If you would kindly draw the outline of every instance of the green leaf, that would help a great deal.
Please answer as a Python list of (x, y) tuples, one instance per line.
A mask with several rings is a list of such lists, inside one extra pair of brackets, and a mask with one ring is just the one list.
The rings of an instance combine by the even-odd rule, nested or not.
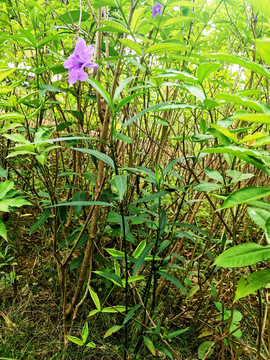
[(70, 10), (70, 11), (65, 13), (62, 15), (61, 16), (65, 23), (70, 24), (74, 23), (78, 23), (81, 18), (81, 22), (86, 21), (89, 19), (90, 15), (91, 14), (84, 11), (76, 10)]
[(102, 310), (101, 309), (100, 301), (99, 300), (98, 296), (90, 286), (88, 284), (88, 288), (92, 299), (98, 311)]
[(137, 77), (133, 76), (131, 77), (129, 77), (122, 81), (116, 90), (114, 96), (113, 100), (116, 101), (120, 94), (127, 85), (129, 83), (134, 79)]
[(72, 336), (68, 335), (67, 334), (67, 338), (72, 342), (80, 346), (83, 346), (84, 344), (82, 340), (77, 338), (77, 337)]
[(224, 184), (224, 180), (222, 175), (216, 170), (207, 168), (205, 168), (204, 171), (207, 176), (223, 184)]
[(226, 62), (239, 65), (250, 70), (262, 75), (268, 78), (270, 78), (270, 72), (263, 66), (251, 61), (237, 55), (215, 53), (217, 54), (205, 54), (204, 56), (211, 58), (215, 58), (216, 60), (220, 60)]
[(129, 33), (129, 30), (118, 22), (111, 20), (104, 20), (98, 22), (106, 26), (102, 27), (100, 27), (96, 30), (98, 31), (102, 31), (102, 32), (106, 31), (111, 32), (125, 33)]
[(133, 256), (136, 260), (139, 257), (143, 249), (145, 248), (146, 244), (146, 240), (141, 241), (140, 243), (135, 250), (133, 254)]
[(0, 199), (3, 199), (8, 192), (9, 191), (14, 187), (14, 182), (10, 180), (6, 180), (6, 181), (0, 183)]
[(121, 279), (118, 275), (114, 274), (112, 274), (100, 271), (92, 271), (97, 274), (98, 274), (98, 275), (106, 278), (111, 281), (115, 284), (121, 287), (123, 287)]
[(242, 204), (246, 204), (252, 201), (254, 201), (270, 195), (270, 187), (258, 187), (252, 186), (254, 187), (246, 187), (236, 191), (228, 196), (224, 202), (221, 208), (218, 209), (218, 211), (234, 206)]
[(170, 192), (166, 190), (163, 190), (159, 192), (149, 196), (142, 198), (139, 199), (131, 203), (132, 205), (137, 203), (148, 202), (152, 201), (167, 195), (172, 192)]
[(158, 274), (163, 277), (164, 277), (176, 286), (187, 296), (188, 296), (188, 293), (185, 288), (180, 282), (180, 281), (173, 276), (166, 272), (162, 271), (158, 271)]
[(141, 306), (142, 305), (138, 304), (134, 306), (127, 312), (129, 313), (127, 313), (122, 325), (124, 325), (133, 317), (134, 313), (137, 309), (141, 307)]
[(2, 220), (0, 218), (0, 236), (2, 236), (7, 242), (7, 232), (6, 227)]
[(221, 93), (220, 93), (215, 96), (216, 101), (217, 100), (223, 100), (229, 102), (231, 102), (237, 105), (250, 108), (251, 109), (259, 112), (263, 112), (263, 108), (259, 103), (248, 98), (242, 97), (238, 95), (233, 94)]
[(4, 199), (0, 200), (0, 211), (7, 212), (9, 212), (9, 207), (20, 207), (26, 205), (32, 205), (32, 203), (27, 200), (26, 200), (22, 198), (16, 197), (18, 198), (12, 198)]
[(141, 46), (139, 44), (132, 40), (128, 39), (119, 39), (120, 42), (131, 49), (137, 53), (137, 54), (142, 55), (142, 53)]
[(236, 114), (231, 117), (236, 120), (240, 120), (250, 122), (254, 122), (263, 124), (270, 125), (270, 114)]
[(270, 171), (266, 165), (264, 165), (264, 161), (263, 156), (267, 153), (257, 150), (250, 149), (243, 146), (226, 146), (220, 145), (222, 146), (217, 146), (201, 150), (202, 153), (211, 153), (230, 154), (239, 158), (253, 165), (261, 170), (267, 174), (270, 175)]
[(85, 345), (86, 346), (92, 348), (96, 348), (96, 344), (94, 342), (90, 342)]
[(254, 177), (254, 174), (248, 174), (250, 173), (244, 174), (243, 172), (235, 170), (226, 170), (227, 175), (232, 178), (231, 182), (233, 183), (236, 182), (241, 181)]
[(107, 330), (104, 336), (104, 339), (108, 337), (114, 333), (118, 331), (123, 327), (119, 325), (116, 325)]
[[(74, 193), (72, 197), (72, 202), (75, 203), (73, 202), (83, 203), (85, 201), (86, 193), (85, 191), (79, 191), (75, 193)], [(83, 205), (73, 205), (74, 210), (77, 217), (79, 217), (80, 214), (82, 209)]]
[(7, 170), (4, 169), (0, 167), (0, 177), (2, 177), (6, 179), (8, 175), (8, 174)]
[(264, 209), (252, 207), (249, 207), (247, 210), (249, 215), (251, 218), (255, 223), (257, 225), (262, 229), (264, 230), (265, 229), (265, 225), (267, 221), (270, 216), (270, 212)]
[(0, 69), (0, 82), (1, 82), (5, 79), (7, 79), (9, 75), (10, 75), (16, 70), (18, 69), (16, 68), (11, 68), (13, 69), (7, 68), (4, 68)]
[(171, 333), (168, 334), (164, 336), (163, 335), (163, 339), (168, 340), (166, 339), (171, 339), (175, 337), (177, 337), (189, 330), (189, 328), (185, 328), (187, 329), (181, 329)]
[(98, 201), (73, 201), (69, 202), (65, 202), (54, 205), (48, 206), (49, 207), (53, 207), (70, 206), (106, 206), (115, 207), (114, 205), (106, 202)]
[(116, 257), (124, 257), (125, 254), (123, 254), (125, 253), (118, 250), (114, 249), (105, 248), (105, 249), (111, 256)]
[(172, 360), (174, 360), (172, 355), (170, 351), (166, 348), (162, 346), (158, 346), (157, 349), (162, 352)]
[(31, 227), (29, 231), (29, 235), (30, 235), (35, 231), (48, 219), (50, 214), (50, 210), (48, 209), (46, 209), (39, 218)]
[(122, 202), (124, 196), (127, 189), (127, 175), (115, 175), (115, 179), (114, 177), (116, 188), (118, 189), (119, 195), (119, 201)]
[(238, 284), (233, 302), (235, 302), (241, 298), (245, 297), (255, 292), (266, 285), (270, 282), (270, 270), (260, 270), (252, 273), (248, 276), (246, 281), (242, 275), (241, 279), (240, 279)]
[(111, 167), (115, 170), (115, 168), (113, 160), (107, 155), (100, 152), (96, 150), (80, 148), (72, 148), (70, 149), (74, 150), (89, 154), (101, 160), (105, 163)]
[(270, 49), (270, 40), (269, 38), (267, 39), (258, 39), (255, 41), (256, 45), (256, 47), (260, 55), (264, 61), (268, 64), (270, 64), (270, 57), (269, 53)]
[[(201, 344), (200, 345), (198, 349), (198, 359), (204, 359), (205, 355), (211, 346), (212, 345), (212, 341), (206, 341)], [(215, 349), (211, 349), (211, 350), (208, 355), (207, 358), (211, 356), (214, 350)]]
[(218, 184), (205, 182), (203, 182), (199, 184), (195, 186), (194, 185), (194, 189), (198, 191), (214, 191), (218, 190), (223, 187), (222, 186)]
[(150, 352), (155, 356), (156, 355), (156, 351), (154, 345), (151, 340), (147, 337), (143, 336), (144, 340), (145, 343)]
[(153, 247), (155, 245), (152, 243), (148, 243), (144, 248), (141, 253), (136, 262), (133, 272), (133, 278), (134, 278), (137, 272), (142, 265), (146, 257), (149, 253)]
[(144, 115), (149, 112), (160, 109), (160, 108), (166, 104), (168, 104), (168, 102), (164, 103), (161, 103), (150, 107), (138, 113), (128, 120), (129, 121), (124, 122), (119, 132), (120, 132), (126, 127), (130, 125), (140, 117)]
[(270, 246), (264, 246), (254, 243), (247, 243), (245, 244), (241, 244), (233, 247), (227, 250), (217, 257), (214, 264), (225, 268), (230, 268), (247, 266), (252, 265), (260, 261), (264, 261), (270, 259)]
[(210, 63), (204, 63), (198, 66), (197, 73), (197, 77), (200, 83), (204, 83), (203, 82), (212, 72), (217, 70), (220, 66), (220, 64), (213, 63), (208, 62)]
[(256, 10), (260, 11), (265, 15), (269, 17), (270, 17), (270, 5), (268, 1), (262, 0), (248, 0), (248, 1)]
[(112, 112), (113, 110), (113, 103), (111, 97), (102, 84), (96, 80), (92, 78), (87, 78), (87, 82), (91, 84), (93, 88), (97, 91), (106, 102), (109, 106)]
[[(229, 139), (230, 139), (236, 143), (237, 145), (238, 141), (237, 136), (226, 128), (222, 126), (220, 126), (216, 124), (212, 124), (209, 126), (212, 126), (208, 130), (211, 134), (211, 131), (209, 131), (213, 128), (222, 134)], [(212, 134), (215, 135), (215, 134), (216, 133)]]
[[(122, 107), (128, 103), (129, 103), (135, 98), (140, 96), (141, 95), (145, 94), (148, 91), (144, 91), (144, 92), (137, 93), (133, 93), (132, 95), (125, 97), (119, 102), (115, 109), (115, 113), (117, 113)], [(119, 132), (118, 135), (115, 137), (118, 138)], [(133, 143), (133, 139), (132, 142), (130, 143)], [(123, 139), (122, 141), (124, 141)]]
[(89, 329), (88, 322), (86, 321), (83, 328), (81, 335), (81, 337), (83, 341), (84, 345), (85, 344), (88, 338), (89, 334)]
[(176, 16), (178, 17), (174, 17), (167, 20), (163, 26), (166, 27), (171, 25), (175, 25), (182, 26), (182, 23), (186, 21), (188, 22), (193, 21), (194, 21), (194, 19), (193, 17), (185, 16)]
[(160, 52), (164, 53), (163, 52), (171, 51), (173, 52), (186, 51), (187, 49), (188, 48), (182, 45), (183, 44), (171, 43), (159, 43), (150, 46), (146, 49), (145, 54), (155, 54)]

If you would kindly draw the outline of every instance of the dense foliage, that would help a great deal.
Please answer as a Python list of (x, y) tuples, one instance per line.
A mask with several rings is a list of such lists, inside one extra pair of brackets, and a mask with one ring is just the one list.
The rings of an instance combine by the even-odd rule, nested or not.
[(268, 359), (270, 351), (269, 281), (270, 237), (269, 133), (270, 117), (269, 94), (270, 4), (263, 0), (167, 0), (158, 2), (137, 0), (0, 0), (0, 147), (0, 271), (0, 358), (32, 359)]

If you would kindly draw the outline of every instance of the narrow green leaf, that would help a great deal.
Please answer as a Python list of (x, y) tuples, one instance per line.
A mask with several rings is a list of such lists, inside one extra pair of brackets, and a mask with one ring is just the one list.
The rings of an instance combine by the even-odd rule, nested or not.
[(140, 243), (135, 250), (133, 254), (133, 256), (136, 260), (139, 257), (143, 249), (145, 248), (146, 244), (146, 240), (141, 241)]
[(121, 287), (123, 287), (121, 279), (118, 275), (114, 274), (112, 274), (100, 271), (92, 271), (97, 274), (98, 274), (98, 275), (106, 278), (111, 281), (115, 284)]
[(172, 192), (170, 192), (166, 190), (163, 190), (159, 192), (149, 196), (142, 198), (139, 199), (131, 203), (132, 205), (137, 203), (148, 202), (152, 201), (167, 195)]
[(152, 243), (148, 243), (144, 248), (141, 253), (136, 262), (133, 272), (133, 278), (134, 278), (137, 272), (142, 265), (146, 257), (149, 253), (153, 247), (155, 245)]
[(177, 337), (189, 330), (189, 328), (185, 328), (187, 329), (181, 329), (174, 332), (168, 334), (164, 336), (163, 335), (163, 339), (173, 339), (171, 338)]
[(112, 112), (113, 110), (113, 103), (111, 97), (102, 84), (96, 80), (92, 78), (87, 78), (87, 82), (91, 84), (93, 88), (97, 91), (106, 102), (109, 106)]
[(77, 337), (72, 336), (68, 335), (67, 334), (67, 338), (72, 342), (80, 346), (83, 346), (84, 344), (82, 340), (77, 338)]
[(88, 288), (92, 299), (98, 311), (102, 310), (101, 309), (100, 301), (99, 300), (98, 296), (92, 288), (88, 285)]
[(218, 184), (212, 183), (203, 182), (199, 184), (195, 186), (194, 185), (194, 189), (198, 191), (214, 191), (218, 190), (223, 187), (222, 186)]
[[(75, 192), (72, 197), (72, 202), (84, 203), (83, 202), (85, 201), (86, 193), (85, 191), (77, 191), (79, 192)], [(80, 214), (82, 209), (83, 205), (73, 205), (74, 211), (77, 217), (79, 217)]]
[(94, 342), (90, 342), (85, 345), (86, 346), (92, 348), (96, 348), (96, 344)]
[(118, 22), (111, 20), (104, 20), (98, 22), (106, 26), (102, 27), (101, 27), (96, 30), (98, 31), (105, 31), (114, 32), (125, 33), (129, 33), (129, 30)]
[(147, 337), (143, 336), (144, 340), (145, 343), (150, 352), (155, 356), (156, 355), (156, 351), (154, 345), (151, 340)]
[(115, 169), (114, 163), (112, 159), (107, 155), (100, 152), (96, 150), (80, 148), (72, 148), (70, 149), (74, 150), (89, 154), (101, 160), (108, 165), (114, 169)]
[(6, 227), (2, 220), (0, 218), (0, 236), (2, 236), (7, 242), (7, 232)]
[(137, 309), (141, 307), (141, 306), (142, 305), (138, 304), (136, 305), (129, 310), (124, 320), (122, 325), (124, 325), (133, 317), (134, 313)]
[(108, 337), (114, 333), (118, 331), (123, 327), (119, 325), (116, 325), (107, 330), (104, 336), (104, 339)]
[(176, 286), (187, 296), (188, 296), (188, 293), (185, 288), (179, 281), (178, 279), (177, 279), (173, 276), (166, 272), (162, 271), (158, 271), (158, 274), (163, 277), (164, 277)]
[(106, 206), (115, 207), (114, 205), (106, 202), (98, 201), (73, 201), (69, 202), (65, 202), (54, 205), (48, 206), (49, 207), (53, 207), (70, 206)]
[(124, 252), (119, 251), (115, 249), (113, 249), (105, 248), (105, 249), (111, 256), (118, 257), (123, 257), (125, 255)]
[(48, 209), (46, 209), (39, 218), (31, 227), (29, 231), (29, 235), (30, 235), (35, 231), (48, 219), (50, 214), (50, 210)]
[[(131, 77), (129, 77), (122, 81), (116, 90), (114, 96), (113, 100), (116, 101), (118, 97), (123, 90), (127, 85), (128, 84), (134, 79), (137, 77), (133, 76)], [(127, 40), (126, 38), (125, 40)]]
[(119, 39), (120, 42), (131, 49), (137, 53), (137, 54), (142, 55), (142, 53), (141, 46), (139, 44), (132, 40), (128, 39)]
[(150, 46), (146, 49), (145, 54), (155, 54), (160, 52), (164, 53), (163, 52), (171, 51), (173, 52), (186, 51), (187, 49), (188, 48), (182, 45), (183, 44), (173, 43), (159, 43)]
[(84, 345), (85, 344), (88, 338), (89, 334), (89, 329), (88, 322), (86, 321), (83, 328), (81, 335), (81, 337), (83, 341)]
[(119, 195), (119, 199), (121, 203), (122, 201), (124, 196), (127, 189), (127, 175), (115, 175), (115, 179), (114, 177), (116, 188), (118, 189)]

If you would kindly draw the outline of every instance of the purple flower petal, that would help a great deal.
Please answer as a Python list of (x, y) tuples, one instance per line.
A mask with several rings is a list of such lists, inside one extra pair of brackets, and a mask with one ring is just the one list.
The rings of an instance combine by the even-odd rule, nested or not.
[(161, 16), (162, 12), (162, 7), (163, 7), (159, 2), (155, 2), (157, 3), (152, 7), (152, 16), (153, 20), (156, 16), (156, 15), (160, 14)]
[(64, 67), (68, 69), (69, 73), (69, 81), (68, 79), (70, 85), (74, 84), (77, 80), (84, 81), (87, 79), (88, 75), (84, 71), (84, 67), (93, 68), (98, 68), (97, 64), (91, 61), (95, 50), (91, 45), (87, 46), (85, 41), (83, 38), (79, 38), (76, 44), (74, 51), (63, 64)]

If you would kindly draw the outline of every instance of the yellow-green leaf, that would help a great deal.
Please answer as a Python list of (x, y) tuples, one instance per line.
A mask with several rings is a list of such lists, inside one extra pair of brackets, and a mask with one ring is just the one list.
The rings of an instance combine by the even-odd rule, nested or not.
[(155, 44), (150, 46), (145, 52), (145, 54), (149, 54), (148, 53), (152, 54), (160, 52), (174, 51), (172, 52), (186, 51), (187, 49), (187, 47), (182, 46), (184, 45), (173, 43), (158, 43), (160, 44)]
[(156, 351), (154, 345), (151, 340), (147, 337), (143, 336), (144, 340), (145, 343), (150, 352), (155, 356), (156, 355)]
[(107, 330), (104, 336), (104, 338), (106, 338), (110, 336), (112, 334), (118, 331), (123, 327), (119, 325), (115, 325), (117, 326), (114, 326)]
[(139, 44), (132, 40), (128, 39), (119, 39), (120, 42), (124, 45), (135, 51), (137, 53), (141, 55), (142, 55), (142, 53), (141, 46)]

